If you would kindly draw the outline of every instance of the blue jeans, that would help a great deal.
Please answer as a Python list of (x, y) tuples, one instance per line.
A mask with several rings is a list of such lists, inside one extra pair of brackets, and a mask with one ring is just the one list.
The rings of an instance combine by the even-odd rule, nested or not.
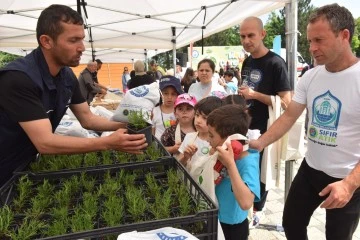
[[(321, 197), (318, 195), (321, 190), (331, 183), (341, 180), (341, 179), (331, 177), (323, 172), (314, 169), (309, 166), (304, 158), (296, 176), (293, 181), (284, 207), (283, 220), (283, 225), (287, 239), (290, 240), (307, 240), (307, 227), (313, 213), (320, 204), (325, 200), (327, 196)], [(360, 212), (360, 188), (355, 191), (355, 192), (350, 201), (342, 208), (332, 209), (326, 210), (326, 240), (351, 240), (359, 222)]]

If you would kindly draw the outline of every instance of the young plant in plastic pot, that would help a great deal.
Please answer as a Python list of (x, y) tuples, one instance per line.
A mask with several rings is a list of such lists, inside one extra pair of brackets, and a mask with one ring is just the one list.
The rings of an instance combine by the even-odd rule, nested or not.
[(128, 122), (127, 129), (129, 134), (144, 134), (146, 138), (146, 142), (148, 143), (148, 146), (150, 146), (152, 142), (152, 124), (148, 123), (146, 119), (150, 119), (148, 112), (144, 112), (141, 110), (137, 111), (133, 110), (129, 112), (128, 117)]

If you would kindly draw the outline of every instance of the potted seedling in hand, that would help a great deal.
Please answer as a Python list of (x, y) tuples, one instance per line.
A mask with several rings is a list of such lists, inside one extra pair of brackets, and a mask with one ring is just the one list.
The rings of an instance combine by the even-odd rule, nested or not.
[(129, 135), (130, 134), (145, 134), (146, 140), (148, 144), (148, 146), (150, 146), (152, 142), (152, 124), (148, 123), (147, 120), (151, 118), (150, 117), (148, 112), (144, 112), (141, 110), (135, 111), (137, 110), (133, 110), (129, 112), (128, 117), (128, 123), (127, 127)]

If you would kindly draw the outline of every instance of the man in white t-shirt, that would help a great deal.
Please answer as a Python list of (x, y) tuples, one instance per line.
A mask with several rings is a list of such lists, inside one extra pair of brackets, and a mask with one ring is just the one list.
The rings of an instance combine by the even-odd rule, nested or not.
[(306, 156), (292, 184), (285, 204), (283, 216), (283, 225), (287, 239), (307, 239), (307, 226), (314, 211), (319, 206), (326, 209), (326, 239), (332, 239), (351, 240), (359, 222), (360, 212), (360, 114), (359, 106), (360, 98), (360, 61), (351, 51), (351, 42), (354, 31), (354, 20), (351, 14), (347, 9), (336, 4), (331, 4), (319, 8), (310, 16), (307, 28), (307, 37), (310, 46), (309, 50), (316, 61), (320, 65), (306, 72), (298, 84), (292, 101), (282, 116), (258, 140), (250, 142), (251, 147), (261, 150), (266, 146), (275, 141), (288, 131), (307, 106), (309, 112), (308, 143)]

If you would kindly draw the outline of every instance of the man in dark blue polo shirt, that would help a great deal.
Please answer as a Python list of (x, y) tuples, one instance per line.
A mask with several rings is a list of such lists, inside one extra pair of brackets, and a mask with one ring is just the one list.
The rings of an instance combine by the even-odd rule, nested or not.
[[(51, 5), (42, 12), (38, 20), (36, 32), (39, 47), (25, 57), (8, 64), (5, 68), (0, 69), (0, 181), (0, 188), (11, 176), (13, 171), (21, 165), (34, 158), (37, 153), (48, 154), (59, 154), (78, 153), (111, 149), (133, 153), (138, 153), (146, 146), (144, 134), (132, 135), (125, 134), (124, 123), (114, 122), (92, 114), (80, 91), (78, 82), (73, 72), (68, 66), (74, 67), (79, 65), (82, 53), (85, 49), (83, 42), (84, 36), (83, 20), (80, 15), (69, 7), (61, 5)], [(111, 136), (100, 138), (83, 138), (55, 135), (55, 130), (69, 106), (84, 128), (100, 131), (115, 131)]]

